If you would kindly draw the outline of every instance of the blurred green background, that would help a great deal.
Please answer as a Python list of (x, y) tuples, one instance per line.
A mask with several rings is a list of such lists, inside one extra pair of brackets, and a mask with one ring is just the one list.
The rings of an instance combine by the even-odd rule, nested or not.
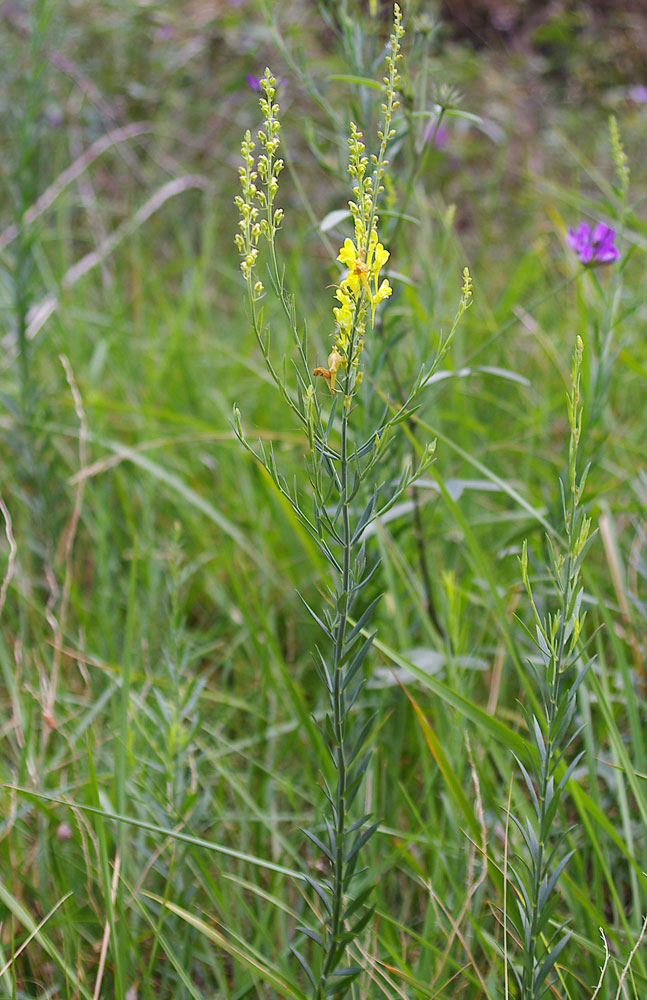
[[(0, 245), (2, 496), (6, 508), (0, 567), (7, 582), (0, 645), (3, 717), (0, 918), (0, 997), (231, 997), (280, 995), (248, 961), (253, 947), (283, 973), (304, 896), (296, 883), (254, 865), (252, 855), (292, 868), (316, 863), (298, 832), (320, 808), (318, 744), (310, 717), (322, 707), (310, 656), (314, 631), (295, 590), (316, 603), (326, 584), (321, 560), (265, 476), (234, 439), (229, 419), (236, 402), (250, 439), (272, 441), (287, 476), (301, 475), (306, 446), (269, 379), (249, 325), (234, 239), (240, 139), (261, 122), (252, 78), (270, 66), (279, 83), (285, 169), (278, 198), (286, 213), (279, 245), (299, 317), (307, 317), (313, 366), (329, 350), (334, 260), (344, 229), (329, 214), (347, 206), (347, 121), (374, 130), (380, 96), (360, 79), (378, 78), (392, 10), (385, 2), (98, 2), (24, 3), (0, 3), (2, 187)], [(585, 459), (592, 462), (587, 501), (599, 535), (585, 580), (600, 667), (618, 739), (644, 779), (644, 441), (647, 100), (647, 23), (643, 3), (411, 2), (403, 4), (406, 30), (402, 112), (386, 203), (411, 217), (389, 231), (394, 288), (377, 346), (367, 343), (367, 413), (414, 375), (454, 316), (466, 263), (474, 279), (474, 301), (444, 366), (448, 376), (428, 391), (419, 414), (425, 435), (438, 438), (436, 477), (373, 536), (381, 560), (379, 638), (363, 707), (379, 712), (380, 730), (368, 780), (367, 807), (384, 821), (367, 862), (379, 885), (364, 995), (482, 996), (477, 965), (491, 997), (503, 997), (499, 897), (490, 882), (473, 887), (480, 856), (462, 832), (466, 820), (396, 678), (409, 682), (462, 786), (477, 803), (492, 855), (500, 866), (512, 754), (456, 707), (456, 695), (522, 733), (520, 673), (531, 646), (513, 616), (526, 617), (517, 557), (527, 536), (539, 580), (544, 580), (545, 529), (560, 525), (558, 478), (565, 468), (568, 433), (565, 400), (576, 333), (585, 339)], [(627, 954), (645, 906), (645, 832), (640, 794), (619, 778), (617, 748), (595, 699), (582, 695), (585, 760), (578, 775), (601, 814), (571, 835), (577, 849), (562, 900), (580, 935), (563, 996), (594, 982), (601, 962), (601, 924), (619, 957)], [(564, 235), (583, 218), (618, 228), (623, 267), (585, 276)], [(617, 117), (632, 172), (628, 207), (620, 199), (608, 138), (609, 114)], [(269, 303), (275, 363), (293, 349), (277, 310)], [(411, 660), (439, 683), (435, 693), (400, 669), (391, 651)], [(442, 131), (430, 149), (425, 130), (442, 107)], [(439, 901), (467, 924), (460, 941)], [(406, 439), (386, 472), (396, 475), (408, 452)], [(629, 996), (644, 996), (644, 958)], [(564, 828), (582, 820), (571, 803), (562, 818)]]

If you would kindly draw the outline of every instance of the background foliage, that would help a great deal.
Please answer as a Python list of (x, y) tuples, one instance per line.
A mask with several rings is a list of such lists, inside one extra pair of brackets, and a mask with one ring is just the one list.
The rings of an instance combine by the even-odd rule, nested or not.
[[(310, 655), (317, 631), (295, 592), (317, 605), (325, 572), (322, 559), (258, 464), (240, 448), (229, 423), (234, 400), (244, 414), (248, 436), (272, 442), (287, 475), (302, 469), (303, 442), (266, 373), (247, 319), (234, 241), (239, 137), (259, 120), (249, 81), (269, 63), (280, 84), (284, 144), (282, 260), (312, 337), (313, 365), (326, 360), (339, 224), (331, 214), (347, 204), (347, 120), (374, 128), (379, 94), (355, 78), (377, 78), (392, 13), (383, 5), (299, 2), (267, 8), (251, 2), (106, 3), (2, 4), (2, 229), (0, 240), (2, 500), (2, 818), (0, 825), (0, 997), (115, 997), (298, 996), (305, 986), (288, 949), (308, 902), (296, 873), (316, 866), (316, 852), (300, 835), (319, 807), (322, 758), (312, 717), (325, 708)], [(583, 570), (587, 637), (595, 662), (577, 695), (578, 764), (556, 819), (573, 855), (561, 882), (556, 923), (569, 919), (574, 938), (559, 959), (557, 996), (592, 997), (607, 943), (611, 958), (598, 997), (644, 997), (647, 971), (640, 949), (620, 983), (646, 909), (645, 668), (647, 559), (645, 555), (644, 390), (647, 360), (644, 293), (646, 115), (639, 6), (552, 4), (438, 5), (406, 4), (402, 142), (393, 155), (393, 207), (408, 218), (389, 221), (393, 295), (374, 349), (367, 343), (366, 420), (429, 359), (454, 317), (463, 266), (469, 264), (476, 292), (439, 377), (426, 391), (409, 440), (390, 454), (384, 478), (399, 476), (414, 447), (437, 438), (437, 460), (417, 491), (374, 528), (370, 543), (383, 564), (367, 600), (383, 592), (363, 706), (380, 720), (366, 787), (366, 806), (382, 823), (366, 850), (377, 908), (357, 956), (365, 971), (357, 995), (497, 998), (506, 996), (504, 913), (514, 891), (503, 877), (505, 861), (524, 846), (506, 811), (526, 818), (532, 803), (515, 761), (529, 746), (525, 709), (533, 710), (531, 614), (517, 559), (527, 538), (534, 593), (542, 614), (550, 610), (547, 536), (564, 541), (558, 479), (568, 470), (570, 364), (576, 333), (584, 339), (582, 461), (591, 464), (583, 503), (597, 533)], [(622, 265), (585, 275), (564, 236), (582, 217), (618, 228)], [(632, 171), (627, 203), (618, 188), (608, 137), (608, 113), (616, 114)], [(424, 137), (434, 101), (451, 108), (435, 146)], [(272, 347), (277, 362), (293, 346), (277, 314)]]

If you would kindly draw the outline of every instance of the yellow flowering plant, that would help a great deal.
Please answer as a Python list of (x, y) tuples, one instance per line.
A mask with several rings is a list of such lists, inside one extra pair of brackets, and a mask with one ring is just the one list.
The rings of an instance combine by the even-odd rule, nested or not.
[[(397, 426), (410, 418), (419, 392), (428, 382), (449, 347), (454, 331), (471, 300), (471, 280), (466, 268), (458, 315), (429, 365), (423, 366), (400, 405), (388, 404), (376, 425), (359, 439), (351, 418), (362, 384), (361, 360), (367, 334), (374, 330), (378, 311), (394, 293), (385, 271), (391, 255), (380, 240), (379, 204), (388, 165), (387, 152), (396, 135), (398, 67), (403, 30), (401, 10), (395, 3), (393, 27), (387, 51), (377, 153), (367, 156), (364, 137), (355, 123), (350, 125), (348, 170), (353, 182), (350, 210), (354, 234), (345, 238), (336, 258), (343, 269), (335, 286), (330, 347), (325, 365), (312, 366), (306, 324), (298, 322), (295, 301), (286, 291), (276, 252), (276, 236), (282, 220), (282, 210), (276, 207), (277, 179), (283, 164), (278, 154), (280, 130), (275, 94), (276, 82), (268, 68), (260, 81), (264, 122), (256, 139), (263, 152), (254, 160), (255, 142), (247, 131), (241, 147), (238, 245), (241, 271), (246, 285), (251, 325), (271, 377), (287, 406), (302, 424), (310, 447), (306, 467), (309, 498), (296, 485), (291, 489), (278, 468), (272, 447), (253, 449), (244, 436), (240, 412), (234, 407), (234, 430), (246, 449), (268, 471), (273, 483), (324, 556), (329, 570), (324, 608), (316, 610), (303, 601), (324, 639), (312, 654), (328, 707), (320, 729), (334, 768), (335, 782), (323, 782), (326, 804), (319, 823), (303, 833), (321, 854), (324, 870), (305, 871), (302, 878), (312, 888), (312, 919), (299, 929), (304, 939), (292, 947), (311, 987), (313, 1000), (345, 994), (362, 969), (349, 960), (349, 949), (371, 920), (370, 885), (358, 864), (362, 849), (380, 824), (355, 806), (371, 754), (371, 723), (365, 720), (359, 699), (365, 679), (365, 666), (376, 632), (368, 630), (380, 600), (379, 595), (361, 609), (364, 589), (380, 565), (367, 551), (367, 532), (373, 522), (387, 513), (423, 474), (433, 459), (434, 443), (427, 444), (418, 463), (407, 464), (396, 481), (382, 482), (379, 472)], [(272, 361), (269, 330), (263, 315), (264, 282), (258, 277), (259, 247), (265, 242), (270, 283), (279, 300), (295, 346), (295, 383), (289, 384), (286, 365), (280, 373)], [(321, 397), (316, 390), (321, 378), (330, 390)]]

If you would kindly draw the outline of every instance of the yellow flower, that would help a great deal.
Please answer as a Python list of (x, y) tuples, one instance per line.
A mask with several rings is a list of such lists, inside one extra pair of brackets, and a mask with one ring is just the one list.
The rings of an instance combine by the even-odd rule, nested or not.
[(376, 281), (380, 270), (389, 259), (390, 253), (386, 250), (382, 244), (377, 241), (377, 232), (373, 230), (369, 246), (368, 263), (369, 268)]
[(350, 268), (353, 267), (358, 255), (356, 248), (353, 242), (350, 238), (346, 238), (343, 246), (340, 250), (337, 259)]
[(346, 283), (342, 283), (336, 290), (336, 297), (341, 305), (332, 309), (336, 320), (340, 345), (345, 348), (352, 328), (354, 313), (353, 303), (347, 287)]
[(372, 306), (372, 317), (374, 321), (376, 306), (393, 292), (388, 282), (385, 278), (379, 286), (379, 272), (389, 259), (390, 254), (378, 240), (377, 233), (373, 228), (369, 242), (367, 255), (363, 248), (358, 249), (351, 239), (347, 238), (339, 252), (337, 259), (349, 268), (348, 276), (342, 284), (346, 286), (357, 301), (362, 286), (367, 294)]
[(350, 238), (346, 238), (343, 246), (340, 250), (337, 259), (349, 268), (349, 272), (347, 277), (344, 282), (352, 293), (355, 299), (358, 300), (360, 285), (363, 286), (370, 297), (370, 288), (368, 282), (369, 269), (364, 259), (364, 252), (361, 248), (359, 252)]
[(392, 288), (387, 279), (383, 279), (381, 284), (372, 297), (372, 320), (374, 321), (376, 306), (387, 298), (392, 294)]

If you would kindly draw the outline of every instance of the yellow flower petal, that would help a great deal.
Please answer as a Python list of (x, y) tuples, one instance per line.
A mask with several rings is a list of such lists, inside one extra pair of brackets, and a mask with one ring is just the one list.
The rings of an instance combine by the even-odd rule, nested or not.
[(350, 268), (353, 267), (357, 258), (357, 251), (353, 243), (350, 238), (346, 238), (343, 246), (340, 250), (337, 259)]
[(351, 305), (351, 299), (348, 288), (346, 286), (345, 282), (338, 286), (335, 293), (336, 297), (342, 304), (350, 309)]
[(360, 276), (351, 272), (348, 276), (344, 283), (351, 293), (356, 300), (359, 292), (360, 284)]
[(343, 331), (349, 331), (352, 325), (352, 314), (351, 310), (345, 307), (332, 308), (338, 327)]
[(373, 298), (373, 304), (375, 305), (392, 295), (392, 288), (387, 279), (384, 279)]
[(374, 323), (376, 307), (379, 303), (389, 297), (392, 293), (392, 289), (387, 279), (384, 279), (376, 292), (372, 297), (372, 320)]
[(375, 255), (372, 269), (375, 273), (379, 271), (389, 259), (390, 255), (389, 251), (387, 251), (381, 243), (377, 243), (375, 250)]

